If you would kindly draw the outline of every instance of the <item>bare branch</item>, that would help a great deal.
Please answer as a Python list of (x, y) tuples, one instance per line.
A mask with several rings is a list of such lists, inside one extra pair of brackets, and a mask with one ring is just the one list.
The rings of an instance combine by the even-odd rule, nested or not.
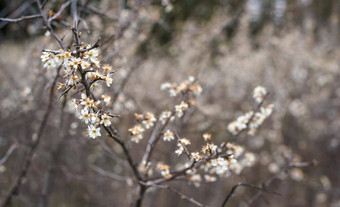
[(192, 198), (177, 190), (167, 185), (156, 185), (152, 186), (155, 187), (165, 189), (169, 189), (167, 190), (171, 191), (179, 196), (180, 196), (180, 198), (188, 201), (197, 206), (202, 207), (210, 207), (207, 205), (205, 205), (198, 201), (193, 198)]
[(36, 15), (23, 16), (19, 18), (0, 18), (0, 21), (2, 21), (14, 23), (25, 20), (29, 20), (38, 18), (42, 18), (42, 15), (40, 14), (34, 14)]
[[(312, 162), (303, 162), (301, 163), (292, 163), (288, 165), (288, 166), (284, 168), (276, 174), (270, 178), (262, 184), (265, 187), (267, 187), (283, 173), (287, 172), (291, 169), (295, 168), (299, 168), (306, 167), (314, 165), (314, 163)], [(253, 203), (261, 196), (262, 196), (263, 192), (258, 192), (256, 195), (251, 198), (248, 202), (249, 205)]]
[(239, 183), (235, 185), (234, 185), (231, 190), (230, 192), (225, 199), (222, 204), (221, 207), (224, 207), (231, 198), (236, 190), (237, 188), (241, 186), (255, 189), (263, 192), (275, 194), (274, 195), (280, 196), (280, 194), (278, 192), (272, 191), (266, 189), (265, 186), (262, 187), (250, 184), (243, 183)]
[(188, 157), (189, 161), (191, 159), (189, 150), (187, 148), (181, 141), (179, 136), (177, 132), (175, 131), (176, 138), (179, 143), (180, 143), (183, 148), (185, 152)]
[(17, 147), (17, 144), (12, 144), (8, 150), (7, 151), (3, 158), (0, 159), (0, 165), (4, 164), (8, 159), (13, 152)]
[(53, 106), (54, 88), (59, 77), (59, 75), (60, 67), (59, 67), (52, 83), (50, 90), (49, 98), (47, 107), (40, 125), (37, 132), (37, 138), (34, 142), (25, 160), (24, 165), (21, 170), (17, 178), (11, 187), (0, 206), (3, 207), (7, 206), (7, 205), (10, 201), (13, 195), (15, 195), (19, 190), (31, 166), (33, 159), (33, 157), (35, 153), (40, 142), (40, 140), (46, 127)]
[(98, 9), (94, 7), (89, 6), (81, 8), (86, 12), (91, 12), (98, 15), (102, 16), (111, 20), (117, 21), (119, 18), (117, 16), (110, 14), (105, 13)]
[(111, 172), (106, 171), (103, 169), (99, 167), (92, 165), (91, 168), (98, 173), (103, 176), (109, 177), (115, 180), (120, 181), (126, 181), (128, 178), (121, 176)]

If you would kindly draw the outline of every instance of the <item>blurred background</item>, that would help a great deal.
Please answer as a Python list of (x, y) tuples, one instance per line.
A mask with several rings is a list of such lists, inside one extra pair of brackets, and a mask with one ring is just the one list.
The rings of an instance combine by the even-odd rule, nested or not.
[[(281, 196), (264, 194), (252, 203), (247, 202), (258, 192), (253, 189), (239, 188), (227, 206), (297, 206), (340, 207), (340, 66), (340, 2), (336, 0), (176, 0), (169, 1), (125, 0), (78, 0), (76, 4), (81, 20), (82, 42), (93, 43), (100, 37), (106, 41), (102, 43), (100, 59), (118, 69), (111, 88), (99, 88), (100, 92), (113, 95), (111, 109), (122, 117), (115, 124), (126, 141), (135, 161), (141, 160), (147, 141), (147, 137), (139, 144), (131, 143), (127, 129), (134, 125), (134, 114), (148, 111), (157, 114), (177, 103), (159, 88), (163, 82), (180, 82), (192, 74), (197, 78), (203, 89), (202, 95), (197, 100), (197, 106), (174, 126), (182, 136), (192, 139), (192, 149), (200, 149), (202, 133), (211, 133), (215, 142), (230, 141), (243, 146), (256, 155), (256, 164), (240, 173), (213, 183), (202, 183), (198, 188), (183, 181), (172, 184), (175, 188), (207, 205), (218, 207), (236, 182), (242, 182), (259, 185), (285, 168), (289, 162), (313, 161), (316, 165), (301, 169), (293, 169), (272, 182), (268, 189), (280, 192)], [(54, 96), (52, 110), (24, 183), (11, 202), (12, 206), (39, 206), (44, 199), (50, 207), (77, 206), (125, 206), (135, 197), (134, 182), (121, 150), (112, 140), (104, 136), (93, 140), (86, 135), (86, 126), (75, 117), (66, 99), (56, 100), (62, 92), (58, 91)], [(46, 30), (40, 18), (16, 23), (0, 22), (0, 196), (2, 200), (19, 174), (33, 144), (48, 104), (49, 89), (55, 72), (44, 70), (40, 61), (41, 49), (59, 49), (58, 44)], [(252, 89), (259, 85), (266, 87), (269, 92), (267, 103), (275, 103), (274, 112), (254, 136), (242, 135), (234, 137), (225, 130), (228, 124), (241, 114), (250, 110), (255, 104), (252, 98)], [(31, 0), (1, 0), (0, 5), (0, 17), (14, 18), (38, 13), (37, 5)], [(168, 190), (150, 189), (142, 206), (195, 206)], [(68, 27), (73, 24), (71, 7), (67, 7), (60, 17), (52, 26), (68, 45), (72, 43), (72, 33)], [(174, 166), (184, 160), (173, 153), (177, 145), (160, 143), (152, 159)], [(46, 14), (58, 11), (64, 0), (48, 0), (44, 10)]]

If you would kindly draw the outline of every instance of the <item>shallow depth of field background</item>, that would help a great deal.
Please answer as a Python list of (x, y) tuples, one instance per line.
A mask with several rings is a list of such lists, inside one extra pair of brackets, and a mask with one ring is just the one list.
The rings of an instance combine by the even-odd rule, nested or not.
[[(110, 89), (102, 88), (113, 95), (125, 77), (129, 76), (126, 86), (114, 105), (114, 112), (122, 117), (115, 123), (127, 141), (135, 159), (140, 160), (145, 148), (147, 139), (138, 144), (129, 142), (127, 129), (134, 125), (134, 114), (148, 111), (157, 114), (175, 102), (159, 86), (164, 82), (179, 82), (191, 75), (196, 76), (204, 91), (197, 101), (197, 107), (177, 127), (180, 134), (191, 139), (193, 148), (200, 148), (202, 133), (210, 132), (215, 140), (231, 141), (244, 146), (247, 150), (256, 154), (257, 160), (255, 166), (246, 169), (238, 176), (234, 175), (211, 184), (202, 183), (199, 188), (179, 182), (172, 185), (205, 204), (219, 206), (235, 183), (242, 182), (259, 185), (285, 166), (287, 160), (292, 159), (297, 162), (314, 161), (315, 166), (291, 171), (288, 175), (275, 182), (268, 188), (282, 193), (280, 197), (266, 194), (255, 202), (252, 206), (295, 206), (340, 207), (340, 201), (340, 43), (340, 1), (333, 0), (174, 0), (172, 11), (166, 12), (160, 1), (145, 1), (145, 7), (119, 40), (102, 45), (101, 61), (111, 64), (119, 70), (114, 77), (113, 85)], [(121, 149), (105, 136), (94, 140), (87, 137), (86, 128), (74, 115), (71, 110), (67, 109), (63, 126), (58, 126), (62, 101), (54, 101), (53, 110), (27, 178), (20, 191), (13, 201), (13, 206), (37, 207), (47, 173), (52, 176), (48, 198), (49, 206), (58, 207), (66, 206), (87, 207), (125, 206), (134, 196), (130, 180), (121, 182), (97, 173), (96, 167), (128, 177), (131, 172), (122, 159)], [(15, 23), (0, 23), (0, 160), (14, 142), (17, 147), (9, 158), (0, 168), (0, 201), (6, 193), (19, 172), (43, 115), (48, 97), (48, 89), (53, 73), (44, 71), (39, 59), (42, 49), (58, 49), (57, 43), (46, 34), (40, 19)], [(270, 92), (267, 103), (275, 103), (275, 111), (253, 137), (244, 134), (234, 139), (226, 130), (228, 123), (253, 106), (252, 89), (260, 84)], [(120, 0), (88, 1), (90, 5), (122, 19), (118, 22), (90, 12), (84, 12), (82, 18), (87, 21), (88, 30), (81, 24), (83, 42), (92, 43), (99, 38), (114, 34), (125, 16)], [(142, 206), (194, 206), (169, 191), (156, 189), (147, 194)], [(175, 144), (160, 143), (152, 159), (175, 165), (183, 160), (174, 154)], [(247, 206), (245, 201), (257, 194), (256, 190), (239, 188), (228, 206)], [(6, 0), (0, 2), (0, 17), (8, 16), (26, 1)], [(59, 25), (56, 30), (61, 36), (65, 35), (65, 42), (71, 42), (71, 31)], [(46, 7), (56, 11), (64, 1), (50, 0)], [(19, 16), (33, 14), (38, 10), (33, 3)], [(67, 9), (61, 17), (72, 24), (72, 18)], [(51, 152), (58, 145), (56, 153)]]

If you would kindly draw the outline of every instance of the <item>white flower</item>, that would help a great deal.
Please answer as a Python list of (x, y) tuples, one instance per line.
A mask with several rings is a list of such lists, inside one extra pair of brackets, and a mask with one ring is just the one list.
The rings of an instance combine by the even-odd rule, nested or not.
[[(98, 60), (97, 61), (97, 57), (99, 54), (99, 50), (97, 49), (93, 49), (89, 51), (84, 53), (84, 57), (92, 62), (97, 62)], [(88, 48), (90, 47), (92, 46), (88, 46)]]
[(175, 152), (178, 156), (182, 154), (184, 152), (184, 148), (181, 146), (179, 146), (179, 147)]
[(108, 73), (112, 70), (112, 66), (108, 65), (103, 65), (103, 69), (106, 75)]
[(78, 110), (78, 106), (79, 104), (76, 99), (72, 99), (72, 101), (70, 103), (72, 109), (77, 111)]
[(145, 129), (141, 126), (139, 125), (138, 125), (134, 126), (135, 127), (129, 129), (128, 131), (130, 131), (132, 136), (131, 138), (132, 140), (133, 141), (137, 143), (143, 138), (143, 133)]
[(170, 88), (171, 88), (171, 84), (167, 82), (160, 85), (162, 86), (161, 87), (160, 86), (161, 90), (166, 90)]
[(88, 123), (89, 122), (91, 118), (87, 108), (85, 108), (81, 110), (81, 116), (80, 114), (79, 119), (83, 120), (87, 125)]
[[(179, 140), (184, 146), (190, 145), (191, 144), (190, 140), (186, 138), (183, 138)], [(177, 144), (180, 145), (180, 143)]]
[(110, 126), (111, 125), (110, 116), (109, 116), (106, 114), (102, 115), (101, 116), (101, 120), (100, 124), (104, 124), (104, 126)]
[(177, 115), (179, 118), (183, 116), (183, 112), (187, 110), (189, 107), (189, 106), (186, 102), (182, 101), (179, 105), (175, 105), (175, 109), (177, 113)]
[(63, 55), (59, 54), (58, 54), (54, 56), (54, 60), (55, 62), (58, 66), (62, 64), (64, 60), (64, 59)]
[(171, 118), (171, 112), (166, 110), (167, 111), (163, 111), (160, 116), (159, 119), (162, 123), (163, 124), (165, 124), (166, 121), (169, 117), (171, 122), (172, 121), (173, 121), (175, 117), (172, 116)]
[(169, 130), (168, 130), (164, 133), (163, 140), (166, 141), (170, 141), (174, 139), (174, 133)]
[(82, 64), (81, 63), (81, 59), (79, 58), (73, 58), (75, 57), (71, 58), (71, 61), (74, 69), (77, 69), (78, 65)]
[(212, 153), (216, 153), (217, 149), (217, 145), (211, 144), (209, 144), (209, 148), (211, 152)]
[(132, 134), (131, 140), (136, 143), (140, 143), (139, 142), (143, 137), (143, 135), (141, 134), (134, 134), (133, 136)]
[(90, 137), (94, 139), (95, 138), (99, 136), (101, 136), (100, 130), (99, 126), (98, 128), (94, 127), (96, 126), (90, 125), (88, 127), (88, 133)]
[(227, 128), (230, 133), (234, 135), (238, 134), (239, 132), (247, 128), (247, 125), (251, 117), (252, 117), (254, 113), (255, 112), (251, 111), (247, 113), (246, 114), (241, 116), (236, 119), (236, 121), (231, 122), (228, 126), (228, 128)]
[(200, 157), (199, 152), (192, 152), (190, 155), (191, 159), (197, 161), (199, 161)]
[(144, 117), (146, 118), (141, 122), (144, 124), (144, 125), (146, 129), (148, 129), (153, 126), (155, 121), (157, 120), (154, 115), (155, 114), (153, 114), (149, 112), (147, 112)]
[(94, 101), (89, 98), (87, 98), (87, 97), (82, 95), (82, 99), (80, 104), (85, 106), (85, 108), (89, 108), (93, 106), (94, 102)]
[(105, 94), (101, 96), (103, 97), (102, 98), (106, 105), (107, 106), (110, 104), (111, 98), (109, 95)]
[(238, 134), (239, 130), (238, 129), (235, 121), (233, 122), (232, 122), (228, 125), (227, 129), (230, 133), (234, 135)]
[(204, 175), (204, 178), (207, 183), (214, 182), (218, 179), (217, 178), (213, 176), (208, 175)]
[(46, 62), (43, 66), (44, 68), (48, 69), (52, 69), (56, 68), (56, 64), (54, 60), (52, 58), (47, 61)]
[(252, 153), (246, 153), (245, 152), (244, 157), (241, 161), (241, 164), (247, 167), (250, 167), (251, 166), (255, 163), (256, 159), (254, 154)]
[(109, 88), (111, 84), (112, 84), (113, 80), (108, 73), (107, 75), (103, 77), (103, 79), (106, 83), (106, 84)]
[(253, 96), (253, 97), (257, 103), (261, 103), (266, 95), (267, 95), (267, 91), (264, 87), (260, 86), (258, 86), (254, 89)]
[(82, 59), (81, 64), (82, 69), (86, 69), (86, 68), (90, 67), (91, 64), (87, 61), (83, 60)]
[(72, 85), (76, 84), (79, 80), (78, 76), (75, 74), (73, 74), (68, 81), (67, 85), (68, 83), (68, 85)]
[(192, 76), (188, 76), (190, 77), (188, 79), (190, 83), (193, 83), (195, 80), (196, 79)]
[(50, 58), (50, 53), (48, 52), (42, 52), (41, 59), (42, 62), (48, 61)]
[(92, 124), (98, 123), (99, 121), (98, 114), (94, 113), (91, 113), (90, 115), (91, 119), (90, 120)]
[(200, 174), (194, 174), (196, 175), (189, 176), (189, 180), (193, 183), (195, 187), (199, 187), (200, 185), (200, 183), (202, 179)]

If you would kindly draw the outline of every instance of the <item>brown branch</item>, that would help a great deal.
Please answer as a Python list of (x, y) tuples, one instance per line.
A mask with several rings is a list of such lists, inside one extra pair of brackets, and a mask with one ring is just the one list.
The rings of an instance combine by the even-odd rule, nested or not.
[(11, 187), (0, 206), (5, 207), (11, 200), (12, 196), (16, 195), (19, 191), (22, 184), (29, 170), (33, 160), (33, 157), (35, 153), (40, 142), (40, 140), (46, 127), (53, 105), (53, 100), (56, 82), (59, 77), (60, 66), (57, 71), (57, 73), (52, 83), (50, 90), (49, 98), (47, 107), (40, 125), (37, 132), (37, 138), (34, 142), (26, 158), (23, 166), (17, 178)]
[[(61, 5), (61, 6), (58, 12), (56, 13), (48, 19), (48, 23), (51, 24), (52, 21), (60, 17), (61, 14), (68, 5), (73, 1), (75, 0), (70, 0), (68, 1)], [(41, 5), (41, 8), (43, 8), (43, 5)]]
[(138, 170), (137, 169), (136, 165), (133, 161), (132, 157), (124, 142), (120, 137), (120, 136), (117, 131), (117, 130), (109, 128), (109, 127), (104, 126), (104, 128), (108, 134), (109, 138), (110, 137), (120, 145), (123, 150), (123, 151), (125, 155), (126, 159), (128, 162), (134, 174), (137, 179), (137, 180), (141, 181), (143, 180)]
[(47, 27), (51, 34), (57, 42), (58, 42), (62, 49), (65, 49), (64, 45), (61, 39), (54, 31), (51, 25), (51, 23), (44, 14), (43, 9), (43, 7), (40, 1), (41, 0), (36, 0), (37, 6), (38, 4), (38, 8), (40, 12), (40, 13), (42, 16), (45, 26)]
[(65, 108), (67, 100), (65, 96), (61, 105), (60, 119), (59, 122), (58, 131), (57, 135), (56, 140), (53, 145), (51, 153), (51, 160), (49, 164), (48, 170), (45, 176), (44, 185), (41, 194), (39, 203), (39, 207), (46, 207), (47, 205), (48, 197), (50, 189), (50, 184), (52, 179), (54, 167), (57, 161), (57, 156), (58, 156), (62, 141), (63, 141), (64, 135), (61, 135), (62, 129), (63, 129), (64, 117)]
[(174, 116), (175, 112), (176, 111), (173, 111), (166, 121), (160, 128), (159, 131), (157, 126), (157, 128), (155, 127), (153, 132), (152, 133), (147, 145), (145, 152), (142, 159), (145, 164), (147, 164), (150, 160), (155, 147), (155, 146), (161, 137), (163, 132), (173, 116)]

